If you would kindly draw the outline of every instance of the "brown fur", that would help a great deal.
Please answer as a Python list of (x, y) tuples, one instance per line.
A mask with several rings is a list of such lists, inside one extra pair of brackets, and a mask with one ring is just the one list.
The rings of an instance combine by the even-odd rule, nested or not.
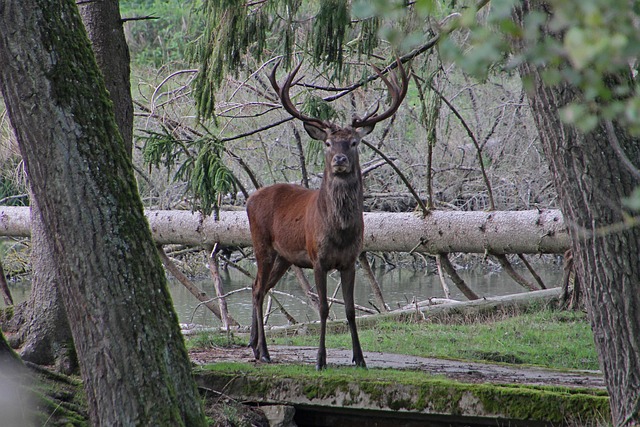
[[(334, 269), (341, 271), (343, 295), (346, 305), (347, 319), (351, 328), (354, 351), (354, 361), (359, 367), (365, 365), (356, 330), (353, 303), (353, 291), (355, 271), (355, 262), (362, 249), (363, 231), (363, 197), (362, 180), (357, 148), (361, 136), (356, 130), (342, 130), (326, 135), (325, 166), (323, 181), (320, 190), (311, 190), (292, 184), (277, 184), (259, 190), (250, 197), (247, 203), (247, 209), (255, 254), (258, 264), (258, 272), (253, 287), (253, 313), (251, 335), (251, 343), (256, 359), (270, 361), (264, 334), (262, 306), (266, 292), (273, 287), (291, 265), (313, 269), (320, 302), (320, 312), (322, 327), (317, 369), (326, 367), (326, 351), (324, 347), (325, 326), (328, 309), (326, 294), (326, 273)], [(337, 166), (340, 172), (335, 172)]]
[(313, 269), (320, 306), (321, 334), (316, 368), (323, 369), (326, 365), (325, 335), (328, 312), (326, 274), (333, 269), (340, 271), (345, 310), (352, 338), (353, 360), (357, 366), (366, 366), (357, 334), (354, 303), (355, 262), (362, 249), (363, 233), (363, 192), (361, 171), (358, 154), (358, 146), (362, 138), (372, 131), (376, 123), (393, 115), (406, 95), (409, 79), (398, 58), (397, 67), (403, 80), (400, 87), (394, 74), (390, 82), (380, 70), (374, 67), (378, 75), (385, 83), (393, 100), (390, 108), (378, 115), (377, 109), (362, 119), (354, 117), (351, 126), (342, 128), (330, 123), (306, 116), (299, 112), (289, 96), (289, 90), (301, 63), (288, 76), (282, 88), (278, 85), (275, 76), (278, 65), (274, 67), (269, 79), (285, 110), (302, 121), (309, 136), (325, 143), (325, 166), (323, 179), (320, 190), (310, 190), (296, 185), (278, 184), (258, 190), (247, 200), (247, 210), (258, 270), (252, 289), (253, 307), (250, 345), (257, 360), (270, 362), (263, 325), (263, 304), (266, 293), (274, 287), (291, 265)]

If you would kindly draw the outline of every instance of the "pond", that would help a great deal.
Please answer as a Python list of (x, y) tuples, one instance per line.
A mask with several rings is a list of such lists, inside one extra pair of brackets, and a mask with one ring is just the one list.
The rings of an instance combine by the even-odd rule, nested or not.
[[(385, 301), (392, 309), (409, 304), (413, 301), (422, 301), (431, 298), (443, 298), (444, 294), (439, 277), (431, 271), (417, 271), (405, 268), (397, 268), (387, 271), (380, 269), (374, 271), (381, 288)], [(242, 325), (247, 327), (250, 323), (252, 306), (250, 289), (252, 280), (233, 268), (221, 271), (225, 294), (236, 291), (227, 297), (228, 311)], [(523, 292), (524, 289), (503, 272), (486, 271), (480, 268), (469, 270), (458, 270), (460, 275), (477, 295), (484, 297), (496, 296)], [(181, 323), (191, 323), (209, 327), (217, 327), (222, 325), (205, 306), (199, 303), (191, 293), (177, 281), (170, 277), (169, 286), (175, 308)], [(306, 298), (293, 273), (289, 271), (275, 288), (275, 297), (297, 322), (304, 322), (318, 319), (315, 311), (308, 306)], [(355, 290), (355, 303), (371, 309), (375, 300), (368, 281), (358, 269)], [(562, 268), (554, 264), (539, 265), (535, 267), (537, 273), (548, 287), (559, 286), (562, 279)], [(30, 284), (25, 281), (8, 283), (16, 304), (29, 298)], [(268, 324), (273, 326), (286, 325), (288, 321), (274, 303)], [(210, 296), (215, 296), (212, 280), (208, 279), (195, 281), (196, 285)], [(339, 273), (333, 272), (328, 275), (328, 294), (333, 295), (340, 280)], [(331, 305), (330, 318), (344, 319), (344, 307), (337, 303)], [(466, 300), (460, 291), (448, 280), (453, 299)], [(313, 286), (311, 270), (305, 270), (307, 277)], [(339, 288), (335, 298), (343, 299)], [(529, 277), (527, 271), (519, 271), (524, 277)]]
[[(412, 269), (398, 268), (387, 271), (381, 269), (374, 271), (382, 291), (385, 302), (392, 309), (404, 306), (414, 301), (422, 301), (431, 298), (444, 298), (444, 293), (438, 275), (431, 272), (416, 271)], [(252, 283), (250, 279), (233, 268), (221, 272), (225, 293), (241, 290), (227, 297), (228, 312), (242, 325), (250, 325), (252, 304), (250, 288)], [(458, 271), (459, 274), (479, 297), (489, 297), (524, 292), (524, 288), (515, 282), (504, 272), (488, 272), (480, 269)], [(297, 322), (304, 322), (318, 319), (317, 313), (307, 305), (306, 297), (294, 274), (290, 270), (274, 289), (278, 293), (274, 296)], [(200, 305), (190, 292), (179, 283), (171, 278), (170, 287), (175, 307), (181, 323), (193, 323), (206, 326), (220, 326), (221, 324), (204, 305)], [(355, 288), (355, 303), (371, 309), (376, 302), (369, 282), (358, 269)], [(562, 278), (562, 268), (556, 265), (536, 265), (537, 273), (548, 287), (560, 286)], [(274, 302), (268, 325), (276, 326), (287, 324), (287, 320)], [(340, 281), (339, 273), (333, 272), (328, 275), (328, 295), (333, 295)], [(335, 303), (331, 305), (330, 318), (345, 319), (344, 306)], [(202, 280), (196, 284), (210, 296), (215, 295), (212, 280)], [(452, 299), (466, 300), (465, 296), (447, 279)], [(313, 278), (310, 270), (304, 271), (313, 287)], [(334, 296), (342, 301), (341, 288)], [(522, 276), (529, 277), (527, 271), (519, 271)]]

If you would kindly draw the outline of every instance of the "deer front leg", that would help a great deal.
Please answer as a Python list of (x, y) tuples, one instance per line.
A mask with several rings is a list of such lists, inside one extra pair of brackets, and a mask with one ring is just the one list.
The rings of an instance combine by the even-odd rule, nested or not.
[(252, 320), (250, 340), (250, 345), (253, 351), (255, 359), (267, 363), (271, 362), (266, 343), (263, 320), (263, 304), (265, 293), (258, 285), (257, 278), (253, 288), (253, 301)]
[(327, 272), (320, 267), (314, 267), (314, 272), (316, 287), (319, 299), (319, 313), (321, 322), (320, 337), (317, 359), (316, 369), (321, 370), (326, 368), (326, 349), (325, 345), (326, 329), (326, 325), (329, 309), (327, 298), (326, 276)]
[(352, 339), (353, 361), (356, 365), (356, 366), (366, 368), (366, 365), (359, 340), (355, 318), (354, 295), (355, 271), (355, 265), (348, 269), (341, 271), (341, 277), (343, 298), (345, 303), (345, 311)]

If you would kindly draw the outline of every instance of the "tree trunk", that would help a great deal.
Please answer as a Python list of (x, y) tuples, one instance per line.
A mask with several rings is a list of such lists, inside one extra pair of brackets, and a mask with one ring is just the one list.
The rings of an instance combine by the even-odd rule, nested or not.
[(94, 59), (75, 4), (70, 0), (61, 2), (5, 1), (0, 6), (0, 85), (18, 141), (33, 195), (41, 211), (46, 247), (51, 249), (58, 285), (70, 323), (81, 369), (92, 423), (96, 425), (158, 425), (195, 426), (206, 424), (163, 271), (138, 195), (131, 162), (117, 127), (105, 86)]
[(130, 78), (130, 55), (128, 46), (126, 42), (119, 6), (119, 0), (103, 0), (97, 1), (78, 2), (78, 6), (94, 52), (98, 66), (102, 72), (106, 87), (114, 104), (115, 117), (125, 145), (126, 152), (132, 155), (133, 139), (133, 107)]
[[(630, 195), (634, 188), (640, 184), (627, 169), (610, 143), (606, 123), (600, 123), (595, 130), (585, 134), (560, 121), (558, 110), (572, 101), (580, 101), (583, 97), (576, 88), (564, 83), (547, 86), (542, 79), (543, 67), (525, 63), (520, 66), (521, 77), (532, 81), (528, 95), (545, 154), (549, 161), (562, 209), (569, 227), (577, 278), (584, 287), (587, 305), (601, 364), (611, 401), (612, 419), (616, 426), (638, 425), (640, 421), (640, 309), (640, 227), (617, 229), (610, 226), (623, 224), (625, 214), (620, 200)], [(627, 134), (624, 128), (613, 122), (613, 131), (626, 155), (637, 168), (640, 163), (640, 140)], [(525, 0), (517, 16), (521, 25), (527, 12), (547, 12), (535, 2)], [(618, 78), (628, 78), (622, 70)], [(547, 28), (545, 36), (554, 37)]]
[[(32, 261), (33, 271), (32, 292), (22, 317), (27, 320), (20, 332), (21, 347), (20, 352), (23, 359), (40, 365), (53, 365), (61, 372), (68, 373), (77, 368), (71, 332), (55, 281), (50, 250), (42, 249), (45, 241), (39, 234), (42, 230), (37, 209), (32, 209), (33, 230)], [(117, 123), (124, 140), (127, 152), (131, 153), (133, 132), (133, 107), (130, 89), (130, 59), (121, 20), (118, 1), (107, 0), (98, 2), (85, 2), (80, 7), (84, 23), (91, 41), (98, 65), (102, 71), (114, 108)]]
[(25, 360), (40, 365), (54, 365), (59, 372), (70, 374), (78, 368), (72, 336), (56, 278), (56, 270), (51, 255), (53, 251), (44, 235), (43, 224), (37, 204), (32, 197), (31, 207), (33, 230), (33, 236), (31, 242), (31, 258), (34, 274), (32, 275), (31, 292), (24, 316), (26, 323), (20, 330), (22, 344), (20, 350), (20, 356)]

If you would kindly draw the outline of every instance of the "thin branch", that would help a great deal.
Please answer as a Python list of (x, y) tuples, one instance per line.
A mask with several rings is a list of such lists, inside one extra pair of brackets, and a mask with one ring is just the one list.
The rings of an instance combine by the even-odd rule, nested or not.
[(7, 283), (6, 278), (3, 267), (0, 261), (0, 288), (2, 292), (5, 305), (9, 306), (13, 306), (14, 302)]
[(407, 188), (409, 190), (420, 207), (422, 211), (424, 216), (428, 216), (429, 211), (411, 184), (408, 179), (389, 157), (384, 154), (383, 152), (373, 145), (363, 139), (361, 142), (378, 154), (381, 157), (391, 166), (403, 182)]
[[(119, 22), (123, 23), (131, 21), (150, 20), (156, 20), (161, 18), (159, 17), (148, 15), (149, 16), (129, 17), (121, 18)], [(83, 2), (80, 2), (76, 4), (80, 4)]]
[(496, 210), (491, 185), (485, 170), (482, 155), (482, 149), (474, 134), (462, 116), (458, 111), (434, 86), (430, 84), (430, 88), (445, 102), (450, 109), (459, 120), (467, 132), (476, 149), (479, 164), (485, 185), (487, 188), (491, 210)]
[[(208, 298), (206, 292), (202, 291), (187, 278), (166, 254), (160, 244), (158, 247), (158, 252), (165, 268), (203, 304), (212, 311), (217, 318), (221, 320), (221, 315), (220, 310), (216, 304), (214, 304), (212, 299)], [(229, 315), (229, 324), (232, 326), (239, 326), (239, 324)]]
[(367, 257), (366, 252), (362, 252), (359, 257), (360, 264), (369, 282), (376, 301), (380, 306), (380, 310), (385, 312), (389, 312), (389, 307), (385, 302), (378, 282), (368, 261)]
[(547, 289), (542, 279), (541, 278), (533, 268), (524, 255), (525, 254), (518, 254), (518, 256), (524, 264), (529, 271), (532, 276), (536, 281), (542, 290), (543, 289)]
[[(443, 269), (441, 260), (443, 256), (443, 254), (437, 254), (436, 257), (436, 262), (438, 274), (444, 294), (446, 299), (451, 299), (451, 295), (450, 290), (443, 273)], [(445, 258), (448, 255), (444, 254)]]
[(506, 256), (507, 255), (501, 254), (493, 254), (499, 262), (502, 267), (509, 275), (512, 279), (522, 286), (532, 291), (539, 290), (534, 284), (527, 280), (518, 273), (513, 267)]
[[(388, 163), (384, 160), (380, 160), (363, 167), (361, 172), (364, 178), (364, 176), (365, 176), (374, 170), (378, 168), (387, 164)], [(389, 157), (393, 162), (397, 159), (393, 157)]]
[(288, 117), (264, 126), (257, 129), (240, 134), (235, 135), (231, 137), (223, 138), (220, 139), (221, 142), (226, 142), (247, 137), (278, 126), (294, 119), (294, 117)]
[(614, 150), (619, 159), (626, 168), (636, 179), (640, 180), (640, 169), (633, 164), (628, 157), (621, 146), (616, 134), (613, 124), (610, 120), (606, 120), (605, 123), (607, 134), (610, 144)]
[(224, 292), (222, 280), (219, 273), (218, 256), (220, 246), (217, 242), (213, 247), (208, 247), (207, 249), (209, 253), (209, 269), (213, 280), (214, 288), (219, 299), (218, 303), (219, 305), (223, 326), (228, 332), (230, 324), (228, 309), (226, 299), (224, 296)]
[(289, 323), (294, 325), (299, 323), (295, 320), (295, 319), (285, 308), (274, 295), (270, 295), (271, 299), (275, 302), (278, 307), (280, 311), (285, 317)]
[(476, 300), (481, 298), (474, 292), (470, 289), (463, 279), (459, 276), (457, 272), (449, 260), (448, 255), (449, 254), (443, 253), (440, 258), (441, 265), (445, 271), (451, 278), (454, 283), (463, 294), (470, 300)]

